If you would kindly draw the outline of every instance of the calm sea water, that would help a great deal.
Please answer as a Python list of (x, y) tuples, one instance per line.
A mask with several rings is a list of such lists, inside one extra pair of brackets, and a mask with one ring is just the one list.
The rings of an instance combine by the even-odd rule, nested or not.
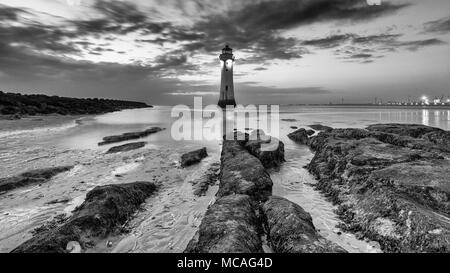
[[(32, 118), (19, 121), (0, 121), (0, 173), (5, 176), (41, 165), (46, 165), (60, 153), (65, 152), (69, 153), (74, 150), (103, 151), (111, 147), (108, 146), (98, 147), (97, 143), (105, 136), (141, 130), (154, 126), (164, 127), (170, 129), (161, 133), (153, 135), (145, 139), (154, 147), (169, 143), (175, 148), (190, 145), (200, 144), (214, 150), (219, 150), (219, 141), (172, 141), (170, 130), (172, 123), (175, 119), (170, 117), (172, 107), (156, 107), (152, 109), (145, 109), (129, 110), (92, 117), (58, 117)], [(280, 130), (279, 135), (283, 138), (291, 131), (290, 126), (303, 127), (312, 124), (319, 123), (337, 128), (354, 127), (361, 128), (373, 123), (411, 123), (422, 124), (449, 130), (450, 126), (450, 109), (388, 109), (353, 107), (319, 107), (281, 106), (280, 111)]]
[[(98, 116), (30, 118), (18, 121), (0, 121), (0, 177), (8, 177), (29, 170), (51, 166), (74, 165), (75, 169), (69, 173), (55, 178), (52, 187), (61, 189), (55, 190), (49, 186), (47, 190), (32, 188), (21, 189), (7, 195), (0, 195), (0, 252), (9, 251), (29, 236), (29, 231), (59, 213), (69, 211), (83, 200), (85, 192), (97, 185), (122, 182), (114, 178), (114, 174), (130, 172), (142, 165), (146, 157), (162, 157), (152, 159), (153, 169), (165, 167), (173, 169), (181, 153), (202, 147), (207, 147), (209, 153), (215, 161), (220, 157), (220, 140), (174, 141), (171, 136), (171, 126), (175, 119), (171, 117), (171, 107), (159, 106), (151, 109), (128, 110)], [(280, 139), (285, 143), (287, 162), (280, 170), (271, 173), (274, 183), (274, 194), (283, 196), (299, 204), (313, 215), (314, 223), (323, 236), (337, 243), (351, 252), (376, 252), (376, 247), (372, 244), (356, 240), (351, 234), (338, 235), (335, 226), (338, 221), (333, 211), (334, 207), (310, 186), (315, 181), (303, 168), (311, 158), (312, 154), (307, 147), (298, 145), (289, 140), (286, 135), (293, 131), (292, 126), (303, 127), (318, 123), (336, 128), (356, 127), (361, 128), (373, 123), (409, 123), (422, 124), (441, 128), (446, 130), (450, 130), (450, 109), (386, 109), (363, 107), (315, 107), (285, 106), (280, 108)], [(97, 143), (105, 136), (146, 129), (155, 126), (168, 129), (143, 139), (148, 142), (146, 149), (160, 152), (147, 154), (140, 150), (131, 152), (127, 157), (105, 156), (105, 152), (111, 145), (98, 147)], [(144, 244), (133, 251), (146, 252), (165, 252), (164, 243), (157, 247)], [(66, 195), (71, 201), (65, 205), (49, 205), (42, 201), (60, 197)], [(183, 177), (195, 175), (195, 170), (180, 170), (178, 183), (183, 183)], [(208, 206), (210, 200), (202, 200), (203, 207), (195, 211), (196, 215)], [(140, 234), (149, 242), (154, 242), (153, 234)], [(91, 186), (76, 187), (72, 185), (81, 181)], [(186, 244), (189, 237), (177, 240)], [(192, 228), (185, 231), (190, 237), (193, 232)], [(181, 252), (183, 244), (174, 249)], [(178, 226), (179, 230), (187, 230), (181, 226)], [(184, 211), (178, 208), (179, 215)], [(190, 187), (183, 184), (183, 189)], [(177, 231), (177, 236), (184, 236)]]

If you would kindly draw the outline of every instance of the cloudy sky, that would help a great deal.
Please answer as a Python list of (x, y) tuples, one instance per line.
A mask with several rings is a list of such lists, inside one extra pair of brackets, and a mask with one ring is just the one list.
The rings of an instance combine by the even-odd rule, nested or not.
[(138, 100), (156, 104), (171, 105), (181, 103), (193, 103), (193, 95), (201, 95), (206, 102), (216, 102), (218, 98), (220, 70), (218, 56), (226, 42), (234, 49), (236, 57), (235, 75), (237, 103), (271, 103), (275, 104), (340, 102), (342, 97), (348, 102), (371, 102), (377, 97), (385, 100), (415, 98), (425, 94), (432, 96), (450, 95), (450, 0), (384, 0), (381, 5), (369, 5), (366, 0), (130, 0), (123, 1), (90, 0), (0, 0), (0, 90), (12, 92), (35, 93), (77, 97), (103, 97)]

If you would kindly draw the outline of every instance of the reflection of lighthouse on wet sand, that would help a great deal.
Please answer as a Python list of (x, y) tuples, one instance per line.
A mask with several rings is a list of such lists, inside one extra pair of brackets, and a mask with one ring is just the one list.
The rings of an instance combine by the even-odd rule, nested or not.
[(226, 108), (227, 105), (235, 107), (236, 103), (234, 96), (234, 92), (233, 69), (234, 61), (235, 59), (232, 50), (227, 44), (224, 49), (223, 47), (222, 54), (220, 55), (221, 69), (221, 81), (220, 98), (218, 104), (221, 108)]

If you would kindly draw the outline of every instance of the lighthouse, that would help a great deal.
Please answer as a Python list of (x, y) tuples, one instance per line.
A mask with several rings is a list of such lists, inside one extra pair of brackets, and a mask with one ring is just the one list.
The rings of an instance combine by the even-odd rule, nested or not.
[(235, 59), (231, 48), (227, 45), (222, 49), (222, 53), (219, 57), (221, 64), (221, 81), (220, 96), (218, 104), (221, 108), (225, 108), (229, 105), (235, 107), (236, 105), (234, 94), (233, 68), (234, 63)]

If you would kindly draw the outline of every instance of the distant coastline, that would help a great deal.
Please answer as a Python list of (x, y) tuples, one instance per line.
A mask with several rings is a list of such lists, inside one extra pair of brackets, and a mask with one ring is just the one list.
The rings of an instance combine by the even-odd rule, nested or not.
[(294, 106), (315, 107), (353, 107), (357, 108), (360, 107), (367, 107), (385, 109), (441, 109), (450, 110), (450, 105), (399, 105), (377, 104), (373, 104), (367, 103), (369, 104), (293, 104), (283, 105), (286, 106)]
[(43, 95), (39, 94), (33, 95), (25, 95), (18, 93), (7, 93), (0, 91), (0, 119), (19, 119), (23, 116), (50, 115), (50, 114), (67, 115), (87, 115), (100, 114), (128, 109), (147, 108), (151, 108), (152, 106), (142, 102), (119, 100), (92, 98), (85, 99)]

